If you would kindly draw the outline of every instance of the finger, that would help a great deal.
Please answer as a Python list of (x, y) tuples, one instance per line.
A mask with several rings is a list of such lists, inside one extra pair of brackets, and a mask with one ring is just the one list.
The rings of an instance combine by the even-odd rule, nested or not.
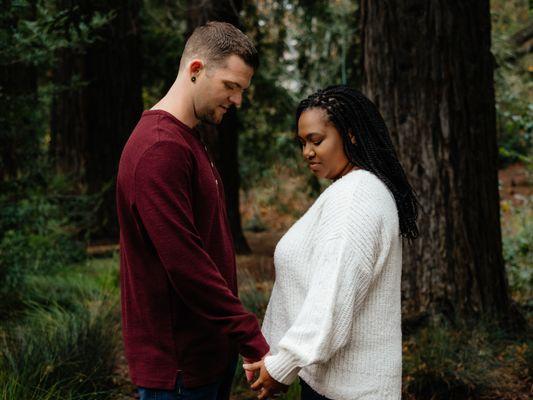
[(268, 398), (272, 396), (270, 396), (270, 391), (263, 389), (258, 396), (258, 398), (259, 400), (263, 400)]
[(261, 378), (259, 378), (250, 386), (253, 391), (258, 390), (262, 387), (263, 381)]
[(257, 370), (261, 368), (262, 362), (260, 361), (253, 363), (244, 363), (243, 365), (243, 369), (247, 371), (253, 371)]
[(250, 371), (246, 370), (245, 373), (246, 379), (249, 384), (252, 380), (253, 380), (254, 376), (255, 375), (253, 371)]

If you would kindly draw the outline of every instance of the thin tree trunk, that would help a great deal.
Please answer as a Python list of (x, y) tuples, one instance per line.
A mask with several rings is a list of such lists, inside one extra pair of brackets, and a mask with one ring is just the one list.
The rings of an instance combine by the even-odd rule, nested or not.
[(498, 317), (508, 316), (509, 306), (508, 290), (502, 254), (497, 173), (497, 154), (495, 104), (493, 78), (494, 61), (490, 49), (490, 17), (488, 0), (462, 2), (439, 0), (387, 0), (381, 1), (361, 0), (361, 12), (364, 82), (364, 91), (379, 107), (387, 123), (404, 167), (421, 203), (421, 214), (419, 220), (420, 238), (404, 248), (403, 309), (408, 313), (443, 313), (451, 316), (466, 317), (483, 313)]
[[(235, 110), (231, 110), (225, 115), (221, 124), (217, 127), (205, 125), (199, 128), (213, 151), (217, 165), (223, 180), (229, 221), (237, 254), (250, 253), (250, 249), (244, 236), (242, 228), (239, 206), (239, 198), (240, 180), (238, 158), (238, 137), (240, 126)], [(242, 8), (242, 1), (224, 0), (226, 1), (204, 1), (200, 3), (189, 0), (188, 13), (188, 36), (198, 26), (212, 20), (227, 22), (241, 28), (239, 20), (239, 13)]]

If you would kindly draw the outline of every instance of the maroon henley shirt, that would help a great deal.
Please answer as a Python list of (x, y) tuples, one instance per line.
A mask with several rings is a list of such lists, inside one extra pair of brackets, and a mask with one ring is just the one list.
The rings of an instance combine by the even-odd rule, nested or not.
[(120, 228), (122, 327), (126, 355), (133, 383), (138, 386), (170, 390), (174, 388), (178, 374), (182, 374), (185, 386), (194, 387), (214, 382), (223, 374), (238, 352), (247, 358), (258, 360), (268, 352), (269, 348), (262, 334), (256, 317), (244, 309), (237, 295), (235, 255), (227, 217), (222, 183), (217, 172), (196, 132), (164, 110), (145, 111), (125, 146), (120, 161), (117, 182), (117, 206)]

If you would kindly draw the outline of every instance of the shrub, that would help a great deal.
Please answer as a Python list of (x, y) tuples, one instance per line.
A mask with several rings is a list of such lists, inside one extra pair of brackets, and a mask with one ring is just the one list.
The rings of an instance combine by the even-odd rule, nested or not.
[[(86, 233), (90, 222), (91, 210), (98, 202), (97, 198), (72, 194), (74, 185), (73, 181), (59, 176), (53, 177), (47, 176), (38, 171), (34, 171), (16, 182), (10, 181), (2, 183), (0, 199), (0, 301), (5, 304), (12, 302), (24, 289), (25, 277), (31, 274), (43, 274), (50, 273), (63, 266), (82, 260), (85, 256)], [(45, 170), (48, 165), (40, 165), (40, 170)]]

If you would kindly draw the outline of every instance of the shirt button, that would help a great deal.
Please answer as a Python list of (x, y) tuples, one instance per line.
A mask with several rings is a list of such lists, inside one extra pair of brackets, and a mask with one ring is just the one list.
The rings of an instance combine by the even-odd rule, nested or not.
[(219, 180), (215, 179), (216, 184), (218, 185), (218, 181)]
[(214, 167), (214, 163), (212, 162), (211, 161), (211, 166)]

